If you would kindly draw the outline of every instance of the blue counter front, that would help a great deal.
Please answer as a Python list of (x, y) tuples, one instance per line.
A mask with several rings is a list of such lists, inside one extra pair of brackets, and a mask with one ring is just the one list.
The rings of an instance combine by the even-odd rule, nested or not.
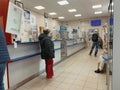
[[(24, 44), (18, 44), (18, 48), (14, 48), (14, 46), (12, 45), (8, 45), (8, 47), (12, 63), (8, 63), (8, 70), (7, 68), (8, 75), (8, 77), (6, 73), (6, 78), (7, 76), (9, 80), (9, 84), (8, 82), (10, 88), (15, 86), (19, 84), (24, 81), (30, 77), (43, 72), (45, 69), (45, 67), (44, 60), (42, 60), (40, 54), (40, 50), (39, 43), (28, 43)], [(78, 43), (74, 44), (73, 41), (69, 41), (71, 40), (67, 41), (67, 56), (69, 56), (76, 52), (85, 47), (84, 43)], [(60, 62), (62, 61), (61, 58), (61, 41), (54, 41), (55, 49), (55, 55), (54, 62), (55, 64)], [(7, 87), (6, 88), (7, 90)]]

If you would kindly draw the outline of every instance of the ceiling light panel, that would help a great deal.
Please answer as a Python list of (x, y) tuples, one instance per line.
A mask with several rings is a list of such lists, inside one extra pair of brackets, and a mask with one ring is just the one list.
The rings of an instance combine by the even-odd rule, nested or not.
[(92, 7), (93, 9), (100, 8), (103, 6), (100, 4), (98, 5), (93, 5)]
[(56, 13), (55, 12), (51, 12), (51, 13), (48, 14), (50, 15), (56, 15)]
[(80, 14), (77, 14), (73, 16), (78, 17), (83, 16)]
[(76, 12), (78, 10), (74, 9), (69, 9), (68, 12)]
[(113, 1), (111, 5), (114, 6), (114, 5)]
[(45, 9), (45, 7), (41, 6), (36, 6), (33, 8), (40, 10)]
[(93, 14), (102, 14), (102, 11), (98, 11)]
[(109, 12), (114, 12), (113, 8), (112, 10), (109, 10)]
[(66, 0), (64, 0), (56, 2), (60, 5), (66, 5), (70, 3)]
[(64, 17), (62, 15), (61, 17), (57, 17), (60, 19), (64, 19)]

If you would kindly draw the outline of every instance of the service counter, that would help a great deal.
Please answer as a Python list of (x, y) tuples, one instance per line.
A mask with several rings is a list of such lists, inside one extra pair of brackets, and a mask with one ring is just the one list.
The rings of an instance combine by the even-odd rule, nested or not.
[(67, 56), (69, 56), (81, 50), (81, 48), (82, 50), (84, 46), (85, 48), (85, 44), (83, 42), (77, 41), (79, 42), (74, 42), (74, 40), (67, 40)]
[[(19, 43), (17, 49), (16, 47), (15, 49), (13, 45), (8, 45), (8, 48), (10, 55), (11, 60), (7, 63), (7, 66), (5, 76), (5, 80), (4, 78), (5, 83), (5, 87), (6, 89), (10, 88), (14, 88), (19, 86), (28, 81), (34, 78), (40, 74), (40, 73), (44, 72), (45, 68), (45, 64), (43, 59), (41, 59), (40, 52), (40, 50), (39, 43), (35, 42), (37, 43)], [(76, 43), (76, 44), (72, 41), (74, 40), (67, 40), (67, 56), (69, 56), (82, 49), (85, 47), (85, 44), (81, 42), (80, 43)], [(55, 64), (56, 64), (62, 61), (61, 58), (61, 42), (59, 39), (58, 41), (54, 41), (55, 49), (55, 56), (54, 60)]]

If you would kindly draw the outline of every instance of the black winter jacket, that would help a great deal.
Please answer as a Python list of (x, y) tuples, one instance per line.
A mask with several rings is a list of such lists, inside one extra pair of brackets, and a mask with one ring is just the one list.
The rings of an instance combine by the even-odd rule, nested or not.
[(54, 44), (50, 38), (45, 34), (41, 34), (39, 37), (39, 41), (41, 48), (41, 58), (44, 59), (48, 59), (56, 57), (54, 55)]
[(94, 42), (98, 42), (98, 34), (96, 33), (95, 32), (92, 36), (92, 41)]

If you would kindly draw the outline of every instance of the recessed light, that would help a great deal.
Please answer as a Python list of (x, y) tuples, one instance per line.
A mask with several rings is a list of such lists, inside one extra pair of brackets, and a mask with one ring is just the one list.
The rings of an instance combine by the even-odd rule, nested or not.
[(41, 6), (35, 6), (34, 8), (38, 9), (39, 10), (45, 9), (45, 7)]
[(112, 10), (109, 10), (109, 12), (114, 12), (113, 8)]
[(76, 12), (78, 10), (74, 9), (69, 9), (68, 12)]
[(60, 19), (64, 19), (64, 17), (62, 15), (61, 17), (57, 17)]
[(20, 2), (22, 0), (16, 0)]
[(51, 13), (48, 14), (50, 15), (56, 15), (56, 13), (55, 12), (51, 12)]
[(60, 5), (66, 5), (70, 3), (66, 0), (64, 0), (56, 2)]
[(92, 7), (93, 9), (100, 8), (103, 6), (100, 4), (98, 5), (93, 5)]
[(75, 17), (79, 17), (83, 15), (80, 14), (76, 14)]
[(93, 14), (101, 14), (102, 12), (103, 11), (98, 11)]
[(111, 5), (113, 6), (114, 5), (113, 1)]

